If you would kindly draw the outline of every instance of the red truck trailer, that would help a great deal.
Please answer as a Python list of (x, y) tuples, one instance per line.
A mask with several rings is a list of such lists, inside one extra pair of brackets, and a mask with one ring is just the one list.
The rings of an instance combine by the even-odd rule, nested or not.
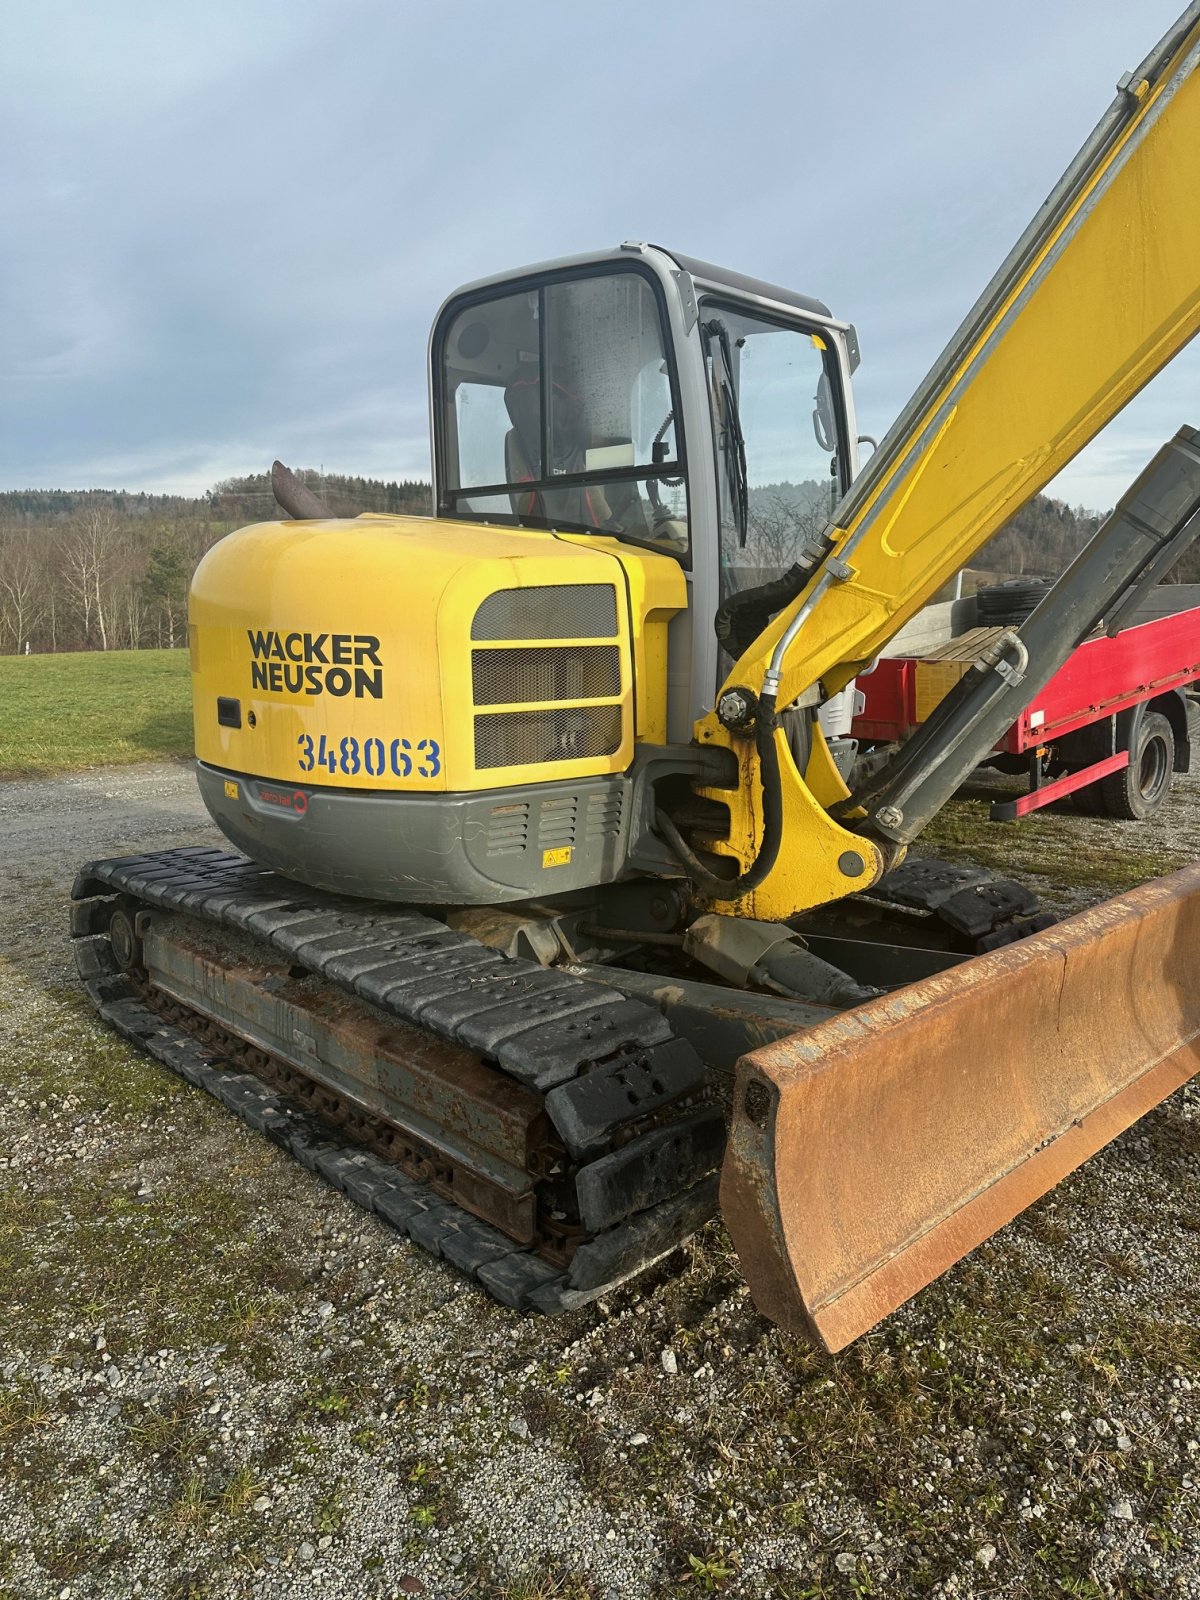
[[(1029, 791), (991, 806), (992, 820), (1010, 820), (1072, 794), (1078, 810), (1141, 821), (1163, 804), (1175, 772), (1190, 770), (1199, 706), (1192, 689), (1200, 678), (1200, 585), (1159, 585), (1144, 596), (1113, 632), (1098, 632), (1080, 645), (994, 748), (987, 764), (1005, 771), (1028, 771)], [(1001, 630), (996, 600), (1004, 585), (968, 599), (929, 608), (896, 637), (891, 654), (858, 679), (859, 698), (851, 730), (865, 761), (877, 750), (906, 740)]]

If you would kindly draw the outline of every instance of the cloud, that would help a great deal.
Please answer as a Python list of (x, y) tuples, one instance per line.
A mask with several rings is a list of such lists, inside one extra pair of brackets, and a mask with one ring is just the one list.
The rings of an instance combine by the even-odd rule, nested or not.
[[(535, 0), (504, 8), (469, 0), (431, 6), (387, 0), (261, 0), (253, 7), (123, 0), (113, 7), (53, 0), (9, 12), (0, 64), (1, 201), (9, 226), (0, 279), (0, 486), (83, 484), (200, 491), (222, 475), (265, 466), (273, 455), (387, 476), (427, 473), (426, 338), (437, 304), (458, 283), (511, 266), (642, 237), (815, 293), (858, 325), (864, 349), (858, 400), (863, 431), (882, 434), (1110, 98), (1112, 83), (1173, 19), (1178, 0), (1095, 0), (1084, 13), (1070, 0), (1012, 0), (1001, 30), (992, 11), (943, 0), (902, 7), (871, 0), (855, 9), (771, 0), (735, 13), (711, 0), (659, 7), (622, 0), (588, 10)], [(1110, 503), (1128, 460), (1174, 430), (1195, 387), (1195, 367), (1160, 377), (1151, 396), (1063, 478), (1073, 500)]]

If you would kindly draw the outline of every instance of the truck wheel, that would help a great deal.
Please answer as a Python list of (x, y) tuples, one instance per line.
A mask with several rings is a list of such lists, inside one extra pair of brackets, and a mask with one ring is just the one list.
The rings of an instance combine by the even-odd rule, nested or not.
[(1126, 769), (1109, 775), (1094, 786), (1108, 815), (1129, 820), (1144, 820), (1159, 808), (1170, 789), (1174, 770), (1175, 742), (1171, 724), (1162, 713), (1149, 712), (1139, 720), (1130, 749), (1130, 763)]

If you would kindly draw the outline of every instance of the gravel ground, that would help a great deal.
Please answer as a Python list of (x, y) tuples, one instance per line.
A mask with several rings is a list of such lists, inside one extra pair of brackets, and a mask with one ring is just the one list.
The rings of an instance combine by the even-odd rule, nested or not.
[[(211, 838), (187, 767), (161, 766), (0, 785), (0, 1020), (0, 1595), (28, 1600), (98, 1597), (471, 1596), (547, 1597), (770, 1596), (1200, 1596), (1200, 1093), (1187, 1087), (875, 1332), (835, 1359), (818, 1356), (755, 1315), (719, 1224), (649, 1277), (596, 1307), (550, 1323), (502, 1310), (94, 1022), (73, 980), (64, 933), (67, 887), (82, 858)], [(981, 824), (985, 789), (955, 807), (936, 843), (945, 853), (1025, 859), (1065, 910), (1199, 854), (1200, 787), (1185, 781), (1161, 818), (1147, 828), (1044, 815), (1000, 831)]]

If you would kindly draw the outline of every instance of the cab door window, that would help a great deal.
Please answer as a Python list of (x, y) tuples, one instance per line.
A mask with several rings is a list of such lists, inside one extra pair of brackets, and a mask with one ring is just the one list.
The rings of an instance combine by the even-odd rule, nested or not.
[(720, 499), (719, 554), (722, 597), (776, 579), (792, 565), (808, 537), (819, 533), (827, 520), (833, 498), (840, 491), (839, 438), (830, 435), (831, 356), (819, 334), (723, 306), (707, 305), (702, 309), (708, 382), (716, 448)]

